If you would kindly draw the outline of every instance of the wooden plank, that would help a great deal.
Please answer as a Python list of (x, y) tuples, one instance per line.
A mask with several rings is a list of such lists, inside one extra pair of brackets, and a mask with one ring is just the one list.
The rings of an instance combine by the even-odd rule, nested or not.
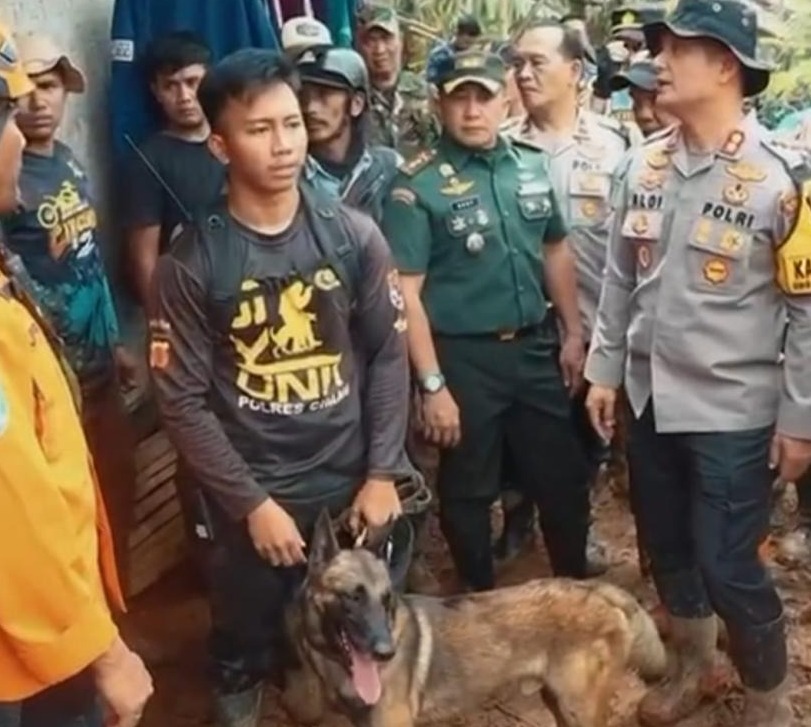
[(173, 498), (151, 516), (147, 521), (140, 524), (135, 527), (130, 534), (129, 542), (131, 550), (135, 548), (146, 540), (170, 520), (181, 512), (180, 504), (178, 498)]
[(153, 490), (168, 480), (174, 478), (177, 471), (177, 462), (176, 457), (170, 457), (156, 464), (155, 469), (151, 471), (148, 475), (139, 476), (136, 482), (134, 498), (136, 502), (150, 495)]
[(134, 519), (135, 523), (139, 524), (149, 519), (153, 514), (156, 511), (168, 501), (178, 496), (177, 492), (175, 480), (172, 478), (163, 481), (146, 496), (136, 502), (134, 510)]
[(170, 520), (158, 531), (140, 546), (134, 550), (131, 556), (131, 567), (129, 577), (128, 596), (135, 596), (159, 580), (164, 574), (184, 561), (187, 556), (188, 551), (184, 527), (182, 518), (178, 516)]
[(149, 436), (137, 445), (135, 451), (135, 460), (136, 468), (140, 470), (146, 467), (156, 458), (161, 456), (167, 451), (172, 449), (171, 443), (165, 433), (161, 430)]

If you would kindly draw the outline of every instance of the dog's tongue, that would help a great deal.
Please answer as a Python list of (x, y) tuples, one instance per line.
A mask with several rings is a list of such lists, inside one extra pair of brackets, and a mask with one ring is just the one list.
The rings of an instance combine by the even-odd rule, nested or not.
[(358, 695), (365, 704), (371, 706), (378, 702), (382, 693), (382, 687), (377, 662), (368, 656), (359, 652), (355, 648), (350, 648), (351, 662), (351, 672), (353, 683)]

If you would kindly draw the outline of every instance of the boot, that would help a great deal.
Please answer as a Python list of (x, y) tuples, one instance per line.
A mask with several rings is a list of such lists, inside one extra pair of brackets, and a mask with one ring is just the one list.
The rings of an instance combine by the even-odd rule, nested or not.
[(784, 617), (782, 616), (772, 622), (762, 626), (742, 628), (732, 623), (728, 624), (731, 660), (739, 672), (746, 694), (745, 704), (741, 727), (791, 727), (793, 716), (786, 689), (788, 662)]
[(215, 694), (215, 707), (216, 723), (218, 727), (258, 727), (261, 719), (263, 689), (260, 684), (248, 690), (232, 694), (225, 694), (219, 693)]
[(516, 504), (508, 505), (503, 497), (503, 526), (501, 535), (495, 544), (493, 550), (495, 558), (502, 562), (508, 562), (515, 558), (531, 542), (534, 533), (535, 515), (535, 503), (529, 499), (522, 499)]
[(793, 711), (787, 695), (786, 685), (784, 681), (780, 686), (770, 691), (764, 692), (746, 688), (746, 695), (744, 711), (739, 727), (790, 727), (793, 723)]
[(649, 727), (661, 727), (675, 724), (692, 714), (699, 706), (703, 698), (702, 680), (705, 673), (713, 668), (717, 635), (717, 620), (714, 615), (708, 618), (690, 619), (671, 617), (670, 622), (674, 652), (669, 676), (645, 695), (638, 706), (638, 716), (640, 723)]

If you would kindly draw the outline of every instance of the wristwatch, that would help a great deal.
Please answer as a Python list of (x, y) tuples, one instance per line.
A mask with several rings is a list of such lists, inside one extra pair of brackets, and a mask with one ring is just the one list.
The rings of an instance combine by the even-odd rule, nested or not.
[(423, 393), (434, 394), (442, 390), (446, 384), (444, 376), (440, 373), (430, 373), (420, 379), (419, 384)]

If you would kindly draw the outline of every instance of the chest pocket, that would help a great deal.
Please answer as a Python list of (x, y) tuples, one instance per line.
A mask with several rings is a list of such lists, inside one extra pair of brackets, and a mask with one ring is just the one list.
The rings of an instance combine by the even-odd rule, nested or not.
[(448, 233), (452, 238), (466, 240), (472, 235), (480, 235), (485, 236), (492, 228), (494, 224), (494, 215), (483, 205), (480, 196), (473, 196), (452, 201), (449, 208), (444, 217), (444, 225)]
[(553, 207), (550, 185), (545, 181), (538, 180), (519, 184), (517, 190), (517, 202), (521, 216), (525, 221), (538, 223), (547, 221), (552, 215)]
[(746, 283), (749, 257), (753, 241), (753, 232), (742, 227), (726, 224), (702, 216), (692, 226), (687, 243), (687, 267), (689, 279), (689, 287), (694, 290), (721, 296), (739, 293)]
[(608, 217), (611, 180), (609, 175), (601, 172), (573, 170), (570, 180), (569, 189), (571, 209), (571, 224), (576, 227), (592, 227), (604, 225)]
[(662, 249), (661, 239), (664, 215), (661, 210), (631, 209), (627, 210), (620, 233), (632, 243), (636, 261), (636, 273), (639, 280), (650, 278), (661, 262), (664, 253)]

